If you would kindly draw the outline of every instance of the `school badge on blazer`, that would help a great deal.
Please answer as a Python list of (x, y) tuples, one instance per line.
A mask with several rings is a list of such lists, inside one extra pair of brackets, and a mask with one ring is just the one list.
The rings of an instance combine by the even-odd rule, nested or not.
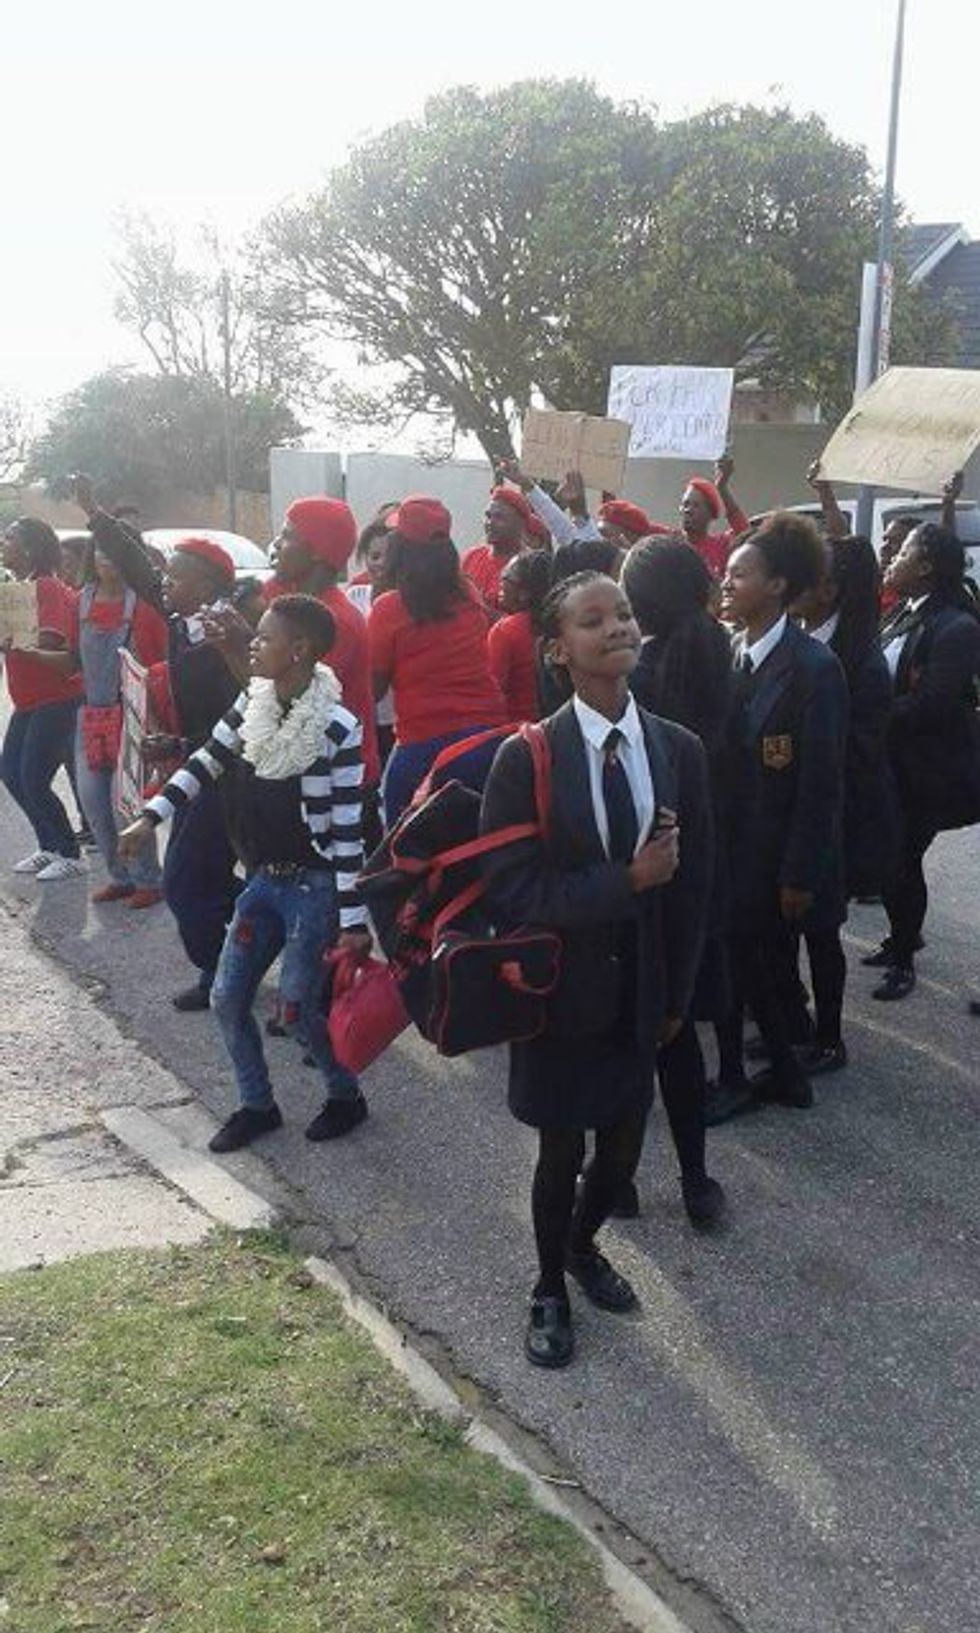
[(782, 771), (792, 766), (794, 755), (793, 738), (790, 734), (762, 737), (762, 755), (763, 765), (769, 770)]

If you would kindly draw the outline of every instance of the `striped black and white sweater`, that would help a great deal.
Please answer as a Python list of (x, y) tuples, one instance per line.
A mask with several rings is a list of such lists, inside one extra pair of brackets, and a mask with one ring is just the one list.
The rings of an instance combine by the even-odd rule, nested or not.
[(368, 916), (359, 899), (356, 882), (364, 863), (361, 808), (363, 773), (361, 722), (338, 702), (332, 707), (323, 735), (322, 752), (298, 775), (280, 778), (263, 778), (243, 758), (242, 726), (248, 694), (243, 692), (214, 728), (211, 737), (148, 802), (143, 814), (157, 825), (183, 810), (209, 782), (218, 784), (232, 845), (249, 874), (264, 866), (289, 864), (335, 872), (341, 929), (364, 926)]

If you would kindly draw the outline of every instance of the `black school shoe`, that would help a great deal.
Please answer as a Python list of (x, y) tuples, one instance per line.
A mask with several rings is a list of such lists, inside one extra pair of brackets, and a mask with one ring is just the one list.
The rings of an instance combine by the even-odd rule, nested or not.
[(684, 1204), (690, 1222), (696, 1229), (709, 1230), (720, 1224), (726, 1210), (726, 1199), (724, 1191), (719, 1182), (705, 1175), (696, 1179), (682, 1178), (681, 1185)]
[(559, 1369), (569, 1365), (574, 1353), (574, 1339), (569, 1302), (566, 1297), (546, 1296), (534, 1296), (531, 1303), (529, 1321), (525, 1337), (525, 1355), (532, 1365), (547, 1369)]
[(171, 1001), (174, 1008), (181, 1013), (190, 1013), (207, 1011), (210, 1007), (210, 988), (197, 983), (192, 986), (184, 989), (173, 995)]
[(278, 1106), (274, 1103), (267, 1108), (258, 1109), (245, 1106), (238, 1108), (209, 1141), (209, 1149), (216, 1153), (227, 1153), (243, 1148), (261, 1135), (281, 1127), (283, 1119)]
[(809, 1109), (813, 1104), (813, 1091), (810, 1082), (805, 1076), (785, 1078), (778, 1077), (771, 1069), (754, 1075), (750, 1081), (751, 1090), (756, 1099), (765, 1104), (775, 1104), (797, 1109)]
[(719, 1080), (707, 1083), (705, 1102), (705, 1127), (716, 1127), (744, 1113), (759, 1110), (759, 1102), (748, 1079), (744, 1077), (734, 1081)]
[(910, 995), (916, 985), (916, 977), (913, 967), (894, 965), (887, 969), (884, 978), (878, 986), (873, 989), (872, 998), (885, 1002), (901, 1000)]
[(824, 1045), (815, 1042), (795, 1050), (801, 1066), (808, 1077), (831, 1074), (846, 1068), (848, 1061), (847, 1048), (841, 1039), (834, 1044)]
[(319, 1142), (340, 1138), (350, 1132), (368, 1116), (368, 1108), (363, 1095), (359, 1093), (352, 1097), (327, 1100), (321, 1110), (304, 1131), (309, 1141)]
[[(861, 962), (863, 966), (873, 968), (891, 968), (897, 966), (891, 938), (886, 938), (876, 952), (862, 957)], [(913, 951), (922, 951), (926, 944), (921, 934), (916, 937)]]
[(630, 1283), (614, 1269), (601, 1253), (593, 1248), (585, 1252), (575, 1252), (569, 1249), (566, 1260), (566, 1270), (578, 1283), (589, 1300), (599, 1308), (615, 1313), (627, 1312), (637, 1304), (637, 1297)]

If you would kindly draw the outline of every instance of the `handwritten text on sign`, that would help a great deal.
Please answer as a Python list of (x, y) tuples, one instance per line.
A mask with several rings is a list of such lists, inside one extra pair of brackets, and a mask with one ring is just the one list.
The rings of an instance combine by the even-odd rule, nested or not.
[(586, 487), (618, 493), (622, 487), (631, 428), (623, 422), (574, 412), (563, 412), (529, 409), (524, 420), (521, 459), (523, 468), (537, 479), (561, 480), (570, 470), (580, 471)]
[(724, 452), (727, 442), (734, 374), (732, 369), (673, 366), (615, 366), (611, 372), (608, 413), (631, 423), (632, 429), (629, 451), (631, 457), (674, 458), (696, 460), (714, 460)]
[(827, 480), (875, 484), (923, 494), (938, 494), (954, 472), (963, 468), (980, 442), (980, 370), (938, 369), (898, 367), (890, 369), (863, 394), (830, 439), (821, 459), (821, 473)]

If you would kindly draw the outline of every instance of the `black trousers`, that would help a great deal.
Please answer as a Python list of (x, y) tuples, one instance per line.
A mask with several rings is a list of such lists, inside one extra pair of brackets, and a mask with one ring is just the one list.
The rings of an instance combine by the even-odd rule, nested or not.
[(577, 1200), (575, 1191), (585, 1155), (586, 1130), (559, 1126), (539, 1129), (539, 1154), (532, 1186), (532, 1213), (540, 1270), (536, 1293), (540, 1296), (560, 1296), (564, 1291), (564, 1269), (567, 1251), (583, 1252), (591, 1249), (596, 1232), (607, 1219), (623, 1186), (633, 1178), (642, 1148), (647, 1112), (645, 1106), (632, 1112), (611, 1127), (596, 1130), (593, 1158), (586, 1166)]
[(785, 1007), (787, 952), (787, 926), (774, 900), (770, 911), (734, 925), (731, 934), (731, 960), (736, 992), (734, 1016), (718, 1031), (722, 1056), (719, 1076), (731, 1082), (743, 1074), (741, 1054), (742, 1013), (746, 1007), (751, 1009), (767, 1052), (777, 1083), (797, 1082), (804, 1075), (793, 1050), (794, 1039)]
[[(821, 1047), (832, 1047), (840, 1041), (843, 1003), (846, 980), (846, 960), (838, 927), (801, 932), (788, 924), (785, 928), (785, 957), (777, 972), (779, 1000), (785, 1016), (789, 1034), (793, 1043), (807, 1043), (812, 1037)], [(805, 943), (812, 986), (814, 1017), (811, 1021), (808, 993), (799, 974), (801, 943)]]
[(927, 912), (928, 895), (923, 866), (924, 857), (940, 830), (933, 825), (920, 821), (907, 821), (900, 848), (896, 875), (882, 894), (890, 926), (890, 939), (895, 965), (910, 968)]
[(660, 1049), (657, 1058), (657, 1074), (662, 1098), (682, 1177), (691, 1180), (699, 1180), (705, 1177), (705, 1119), (706, 1073), (703, 1055), (694, 1022), (688, 1019), (671, 1043)]

